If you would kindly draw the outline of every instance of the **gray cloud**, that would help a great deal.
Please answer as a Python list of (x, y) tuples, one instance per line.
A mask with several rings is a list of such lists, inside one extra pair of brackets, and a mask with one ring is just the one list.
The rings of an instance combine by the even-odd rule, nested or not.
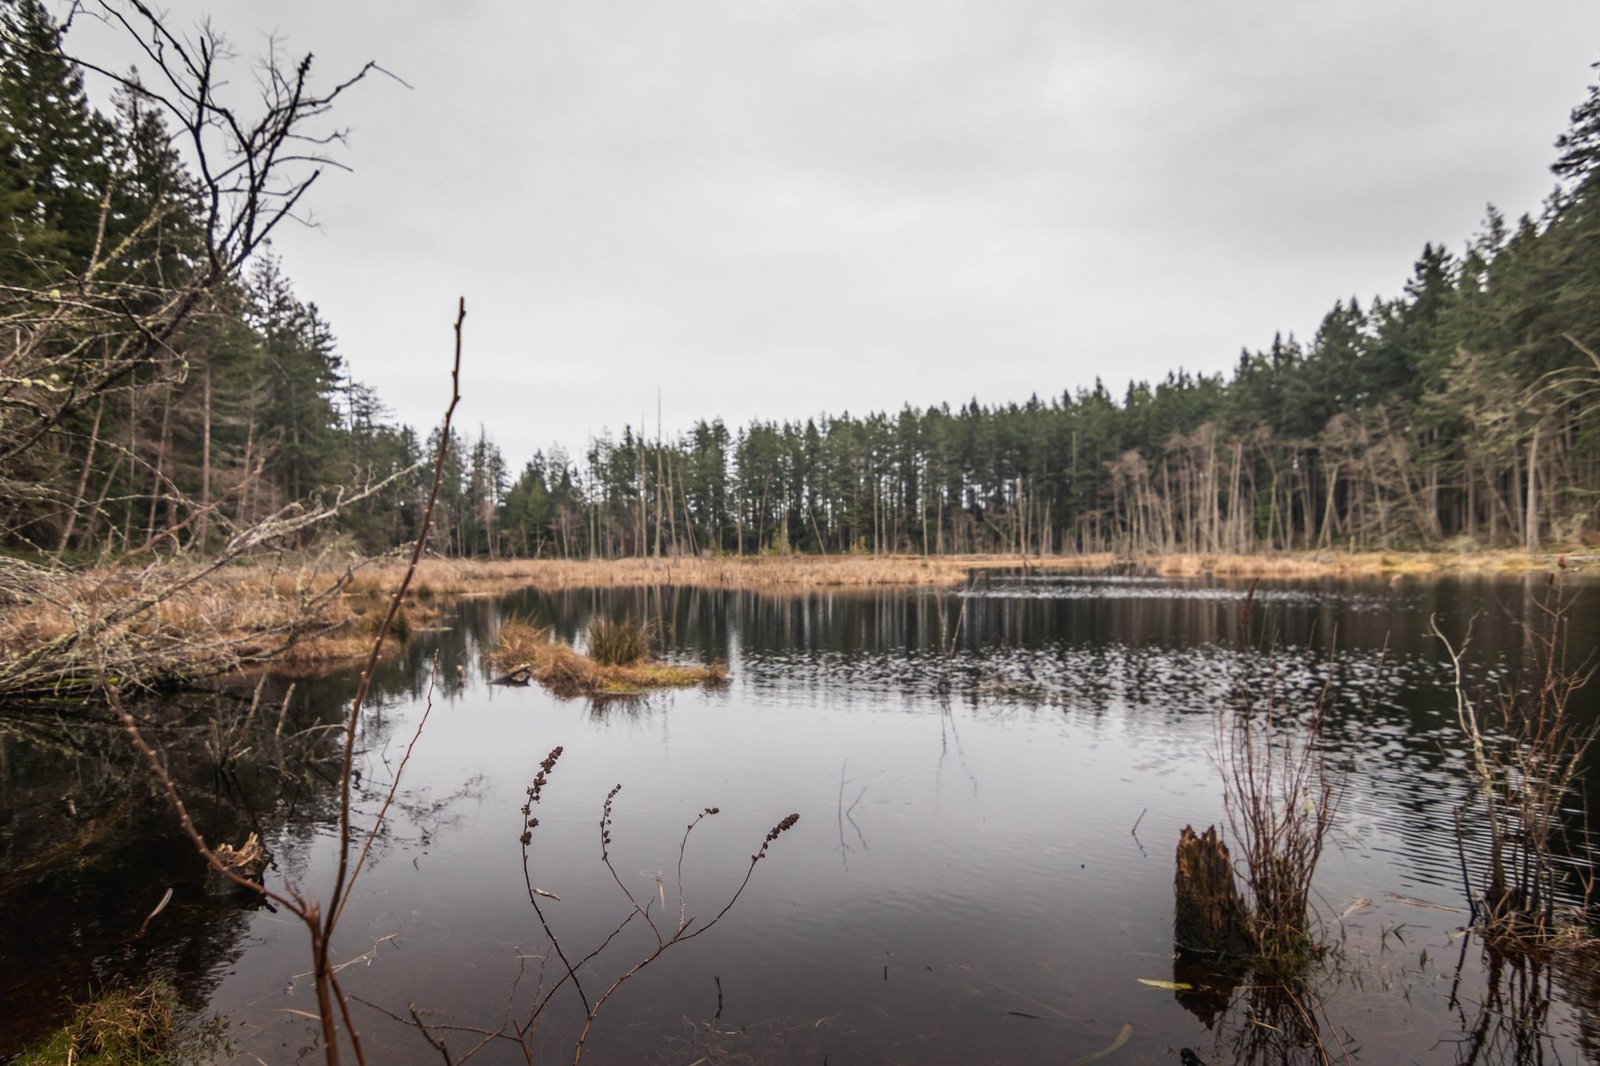
[[(698, 416), (785, 418), (934, 402), (1003, 401), (1185, 368), (1216, 371), (1281, 328), (1308, 335), (1336, 297), (1396, 293), (1424, 241), (1464, 242), (1491, 199), (1515, 216), (1550, 189), (1551, 144), (1593, 73), (1600, 9), (1589, 0), (1527, 4), (1358, 0), (1335, 5), (1274, 2), (834, 2), (248, 3), (226, 0), (202, 8), (246, 52), (275, 29), (332, 75), (375, 57), (416, 87), (372, 81), (343, 108), (354, 175), (333, 175), (315, 192), (320, 230), (285, 232), (277, 243), (293, 279), (332, 319), (353, 368), (414, 424), (437, 418), (455, 295), (469, 298), (466, 423), (484, 423), (514, 461), (556, 439), (576, 449), (587, 433), (653, 413), (660, 388), (670, 428)], [(172, 15), (187, 20), (203, 6), (184, 0)]]

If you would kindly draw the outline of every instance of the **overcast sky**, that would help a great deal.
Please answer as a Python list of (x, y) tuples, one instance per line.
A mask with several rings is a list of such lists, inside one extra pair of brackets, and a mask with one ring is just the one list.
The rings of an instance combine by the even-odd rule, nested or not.
[(1280, 330), (1308, 338), (1336, 297), (1396, 295), (1426, 240), (1461, 247), (1492, 201), (1513, 217), (1536, 208), (1552, 187), (1552, 143), (1593, 78), (1600, 47), (1600, 4), (1590, 0), (1354, 0), (1317, 4), (1279, 0), (878, 0), (332, 2), (327, 0), (180, 0), (168, 9), (178, 24), (206, 15), (247, 55), (275, 32), (332, 79), (373, 58), (412, 85), (371, 79), (340, 104), (352, 174), (328, 174), (311, 196), (318, 229), (284, 229), (275, 244), (301, 297), (320, 305), (355, 376), (376, 387), (400, 419), (422, 427), (436, 422), (445, 398), (455, 297), (468, 298), (462, 428), (488, 427), (513, 466), (556, 441), (579, 453), (590, 435), (655, 416), (659, 390), (668, 432), (718, 415), (731, 424), (942, 403), (1025, 401), (1104, 381), (1119, 398), (1128, 378), (1225, 369)]

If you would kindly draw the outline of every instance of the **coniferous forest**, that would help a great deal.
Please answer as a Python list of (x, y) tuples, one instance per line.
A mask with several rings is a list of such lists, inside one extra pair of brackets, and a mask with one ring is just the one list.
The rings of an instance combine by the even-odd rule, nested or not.
[[(1455, 245), (1425, 243), (1400, 294), (1384, 299), (1337, 298), (1312, 337), (1278, 336), (1266, 350), (1242, 352), (1229, 374), (1170, 373), (1161, 382), (1102, 383), (1006, 404), (966, 403), (730, 427), (712, 417), (671, 438), (637, 425), (600, 436), (578, 453), (555, 448), (517, 463), (500, 454), (490, 426), (451, 440), (432, 547), (442, 554), (479, 557), (790, 552), (1205, 552), (1573, 545), (1600, 537), (1600, 84), (1573, 111), (1553, 150), (1556, 189), (1538, 209), (1513, 221), (1491, 206), (1478, 232)], [(415, 535), (430, 433), (395, 423), (379, 396), (349, 375), (333, 325), (295, 288), (269, 246), (272, 226), (292, 223), (301, 185), (259, 189), (249, 218), (219, 210), (218, 177), (186, 166), (181, 137), (137, 85), (124, 84), (106, 111), (90, 105), (80, 67), (62, 56), (56, 24), (38, 0), (0, 4), (0, 316), (9, 335), (0, 363), (0, 544), (8, 554), (69, 564), (136, 550), (192, 550), (287, 507), (339, 507), (329, 522), (296, 535), (327, 537), (329, 524), (363, 552), (383, 551)]]

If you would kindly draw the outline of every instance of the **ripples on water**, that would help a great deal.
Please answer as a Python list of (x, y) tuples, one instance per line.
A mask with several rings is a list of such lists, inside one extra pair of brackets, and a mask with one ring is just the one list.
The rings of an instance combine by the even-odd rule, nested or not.
[[(621, 781), (614, 831), (620, 874), (642, 900), (673, 870), (684, 823), (707, 804), (723, 810), (696, 830), (685, 863), (690, 912), (719, 906), (769, 826), (790, 809), (801, 812), (722, 927), (647, 971), (621, 995), (584, 1061), (1072, 1063), (1131, 1033), (1105, 1063), (1171, 1063), (1185, 1046), (1213, 1065), (1251, 1054), (1248, 989), (1209, 1005), (1141, 982), (1171, 980), (1172, 850), (1179, 827), (1223, 820), (1214, 752), (1214, 708), (1240, 696), (1297, 721), (1326, 693), (1329, 756), (1348, 776), (1337, 831), (1318, 879), (1320, 916), (1336, 950), (1305, 995), (1322, 1001), (1322, 1036), (1360, 1047), (1358, 1062), (1457, 1062), (1473, 1045), (1491, 1059), (1500, 1045), (1449, 1042), (1465, 1033), (1499, 1034), (1503, 1016), (1475, 944), (1463, 953), (1464, 903), (1453, 816), (1469, 792), (1444, 662), (1427, 630), (1430, 615), (1459, 635), (1475, 617), (1471, 685), (1486, 692), (1517, 673), (1535, 586), (1513, 581), (1263, 583), (1030, 575), (992, 576), (956, 592), (831, 592), (789, 597), (683, 589), (581, 591), (462, 604), (450, 630), (418, 641), (377, 679), (378, 702), (362, 748), (369, 818), (426, 698), (434, 664), (443, 678), (433, 719), (407, 775), (399, 812), (340, 934), (347, 957), (375, 953), (348, 973), (352, 990), (394, 1011), (418, 1001), (436, 1017), (479, 1026), (498, 1017), (525, 953), (544, 951), (517, 866), (522, 791), (543, 753), (564, 744), (533, 846), (535, 882), (563, 897), (549, 912), (568, 944), (593, 945), (627, 908), (596, 859), (599, 803)], [(507, 615), (537, 616), (577, 643), (594, 614), (648, 619), (668, 633), (668, 655), (730, 662), (731, 685), (593, 705), (486, 685), (479, 657)], [(301, 937), (276, 917), (259, 912), (212, 933), (223, 961), (208, 965), (198, 997), (234, 1018), (242, 1061), (289, 1061), (307, 1044)], [(333, 852), (325, 808), (285, 816), (267, 833), (287, 869), (317, 885)], [(1532, 1046), (1551, 1061), (1581, 1058), (1592, 1010), (1558, 993)], [(413, 1034), (370, 1013), (363, 1024), (380, 1062), (439, 1061)], [(301, 684), (301, 698), (335, 709), (352, 684), (348, 675)], [(592, 967), (597, 981), (648, 945), (625, 937)], [(1574, 646), (1595, 645), (1594, 612), (1574, 614)], [(1315, 1061), (1310, 1044), (1271, 1061)], [(557, 1010), (546, 1048), (573, 1019)], [(1484, 848), (1469, 824), (1467, 854)]]

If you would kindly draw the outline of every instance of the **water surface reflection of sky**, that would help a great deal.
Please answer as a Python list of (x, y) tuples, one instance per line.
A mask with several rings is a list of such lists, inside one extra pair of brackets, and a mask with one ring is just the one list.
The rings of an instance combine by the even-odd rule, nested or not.
[[(1132, 1033), (1108, 1062), (1170, 1063), (1187, 1046), (1208, 1062), (1232, 1061), (1238, 1011), (1208, 1026), (1169, 991), (1140, 982), (1172, 980), (1172, 849), (1181, 827), (1222, 821), (1211, 710), (1240, 684), (1296, 719), (1325, 687), (1331, 692), (1330, 753), (1349, 775), (1342, 815), (1318, 881), (1318, 909), (1337, 956), (1316, 981), (1322, 1030), (1359, 1048), (1358, 1062), (1452, 1062), (1487, 993), (1477, 945), (1462, 953), (1464, 902), (1451, 825), (1467, 787), (1438, 645), (1426, 634), (1430, 614), (1460, 633), (1472, 621), (1475, 686), (1511, 677), (1525, 654), (1531, 583), (1486, 580), (1258, 585), (1249, 629), (1239, 617), (1249, 586), (1230, 582), (998, 579), (958, 592), (833, 592), (798, 598), (684, 589), (585, 591), (464, 604), (451, 631), (421, 642), (382, 679), (384, 728), (362, 756), (369, 783), (380, 786), (397, 763), (425, 697), (430, 662), (448, 679), (465, 665), (466, 684), (442, 688), (403, 787), (403, 806), (340, 931), (341, 957), (372, 956), (348, 970), (347, 988), (393, 1012), (416, 1002), (433, 1019), (482, 1028), (500, 1024), (521, 954), (546, 951), (526, 895), (517, 840), (525, 786), (550, 748), (565, 747), (539, 807), (530, 874), (564, 943), (586, 951), (627, 914), (627, 902), (598, 861), (600, 805), (618, 782), (611, 854), (628, 889), (677, 915), (676, 866), (684, 825), (706, 805), (721, 809), (695, 829), (685, 855), (686, 913), (709, 918), (736, 886), (767, 829), (792, 810), (802, 818), (759, 865), (744, 897), (718, 928), (649, 966), (615, 998), (584, 1055), (585, 1062), (690, 1062), (714, 1053), (762, 1062), (1072, 1063)], [(577, 643), (595, 613), (664, 623), (671, 656), (729, 661), (731, 683), (601, 706), (489, 685), (478, 655), (507, 615), (540, 617)], [(280, 917), (258, 915), (213, 1002), (234, 1019), (242, 1053), (280, 1062), (309, 1043), (303, 959), (302, 933)], [(438, 1061), (416, 1034), (369, 1011), (361, 1016), (379, 1062)], [(1579, 1057), (1579, 1017), (1558, 995), (1542, 1046), (1566, 1062)], [(600, 988), (649, 946), (630, 929), (584, 972)], [(325, 829), (296, 859), (309, 885), (325, 879), (331, 850)], [(572, 1031), (574, 1004), (562, 998), (543, 1030), (553, 1049)], [(1573, 614), (1573, 646), (1595, 646), (1595, 613)], [(1458, 956), (1465, 959), (1454, 1008), (1450, 996)]]

